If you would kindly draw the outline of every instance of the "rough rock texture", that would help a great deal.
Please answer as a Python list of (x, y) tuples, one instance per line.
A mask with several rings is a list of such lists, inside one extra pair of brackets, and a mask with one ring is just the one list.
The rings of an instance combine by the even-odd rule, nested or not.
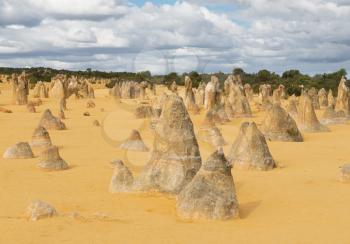
[(339, 180), (343, 182), (350, 182), (350, 164), (346, 164), (342, 166), (340, 170), (340, 176)]
[(151, 105), (141, 105), (137, 107), (134, 113), (136, 118), (138, 119), (145, 118), (151, 118), (153, 116), (153, 112), (152, 107)]
[(64, 170), (68, 169), (68, 164), (61, 158), (59, 154), (59, 150), (57, 146), (50, 146), (41, 153), (41, 160), (38, 165), (38, 167), (39, 167), (46, 170)]
[(206, 86), (205, 91), (205, 105), (204, 103), (205, 109), (209, 110), (215, 108), (219, 101), (219, 81), (217, 77), (213, 76), (212, 75), (211, 80)]
[(216, 149), (222, 147), (227, 144), (222, 135), (220, 131), (217, 127), (213, 126), (211, 127), (201, 127), (198, 132), (198, 139), (204, 142), (208, 143)]
[(287, 111), (288, 113), (294, 120), (297, 119), (298, 114), (297, 105), (297, 104), (295, 100), (296, 99), (290, 98), (288, 102)]
[(328, 92), (328, 97), (327, 95), (328, 103), (329, 106), (334, 105), (335, 107), (335, 98), (334, 98), (332, 90), (330, 89)]
[(317, 89), (314, 87), (313, 87), (308, 91), (308, 95), (310, 96), (312, 103), (313, 106), (315, 110), (319, 110), (320, 109), (320, 105), (319, 100)]
[(244, 169), (267, 170), (273, 169), (276, 165), (274, 159), (273, 159), (264, 136), (259, 130), (254, 122), (250, 123), (246, 122), (241, 125), (240, 132), (238, 136), (232, 146), (228, 158), (233, 166), (239, 168)]
[(201, 82), (198, 87), (195, 94), (195, 101), (198, 107), (200, 108), (204, 107), (205, 97), (205, 84)]
[(328, 103), (327, 92), (324, 88), (321, 88), (318, 93), (318, 98), (320, 106), (324, 107), (328, 107)]
[(273, 91), (272, 100), (273, 103), (277, 103), (279, 104), (281, 103), (281, 99), (284, 98), (285, 98), (285, 90), (284, 92), (285, 87), (283, 85), (279, 85), (278, 88), (277, 88)]
[(45, 84), (41, 81), (37, 82), (34, 88), (33, 93), (33, 97), (36, 98), (48, 98), (48, 89)]
[(195, 113), (195, 114), (199, 112), (199, 108), (196, 103), (194, 93), (192, 87), (192, 82), (189, 76), (186, 76), (185, 79), (185, 93), (184, 102), (185, 106), (189, 112), (191, 112)]
[(49, 133), (44, 127), (40, 126), (38, 126), (33, 133), (30, 145), (33, 147), (47, 147), (52, 145)]
[(271, 107), (270, 95), (271, 91), (271, 86), (266, 84), (264, 84), (259, 87), (259, 102), (261, 106), (263, 109), (267, 109)]
[(320, 121), (323, 124), (333, 124), (344, 123), (346, 120), (345, 114), (342, 110), (337, 112), (335, 110), (334, 105), (330, 105), (332, 106), (328, 106), (324, 112)]
[(109, 192), (114, 193), (124, 192), (128, 192), (132, 190), (133, 186), (134, 179), (132, 174), (129, 170), (124, 164), (121, 160), (116, 160), (112, 162), (112, 165), (114, 165), (114, 170), (109, 187)]
[(252, 114), (251, 111), (250, 105), (244, 93), (244, 89), (242, 85), (237, 79), (235, 76), (230, 75), (226, 80), (224, 85), (225, 87), (226, 98), (225, 101), (225, 109), (227, 113), (230, 118), (245, 117), (251, 117)]
[(29, 83), (26, 77), (26, 75), (24, 71), (20, 76), (14, 76), (14, 78), (12, 82), (13, 96), (13, 97), (15, 104), (19, 105), (23, 105), (27, 104), (28, 100), (29, 90)]
[(48, 109), (46, 109), (43, 114), (39, 123), (39, 125), (49, 130), (51, 129), (54, 130), (62, 130), (66, 129), (66, 127), (64, 123), (58, 118), (54, 116), (53, 116), (52, 112)]
[(57, 215), (57, 212), (54, 207), (49, 204), (45, 202), (39, 201), (33, 201), (27, 208), (27, 218), (32, 221), (36, 221), (40, 219), (49, 218), (54, 216)]
[(236, 198), (235, 188), (232, 175), (231, 174), (231, 169), (223, 153), (216, 151), (205, 161), (199, 171), (193, 179), (180, 193), (177, 197), (177, 212), (180, 217), (187, 219), (204, 219), (227, 220), (238, 216), (238, 202)]
[(129, 137), (121, 144), (120, 144), (119, 148), (126, 150), (137, 151), (145, 151), (143, 152), (149, 151), (148, 147), (145, 145), (143, 141), (139, 132), (140, 131), (134, 130), (133, 129)]
[(341, 110), (346, 111), (348, 111), (349, 90), (349, 89), (346, 84), (346, 80), (344, 76), (341, 79), (341, 80), (338, 87), (338, 95), (336, 101), (336, 105), (335, 110), (337, 111)]
[(267, 139), (274, 141), (282, 141), (301, 142), (304, 140), (300, 132), (294, 119), (282, 108), (278, 104), (274, 104), (267, 112), (267, 115), (262, 124), (261, 129), (262, 132)]
[(181, 98), (175, 94), (171, 94), (166, 101), (162, 109), (162, 113), (155, 128), (155, 134), (153, 150), (151, 157), (137, 181), (135, 186), (139, 190), (156, 190), (168, 193), (179, 193), (192, 179), (201, 166), (201, 159), (197, 140), (195, 136), (192, 122)]
[(297, 121), (298, 123), (298, 127), (301, 131), (310, 132), (316, 132), (329, 131), (327, 127), (323, 126), (319, 121), (316, 115), (311, 97), (307, 94), (303, 93), (300, 97), (299, 102), (298, 113), (298, 117)]
[(254, 93), (252, 88), (250, 84), (249, 85), (248, 83), (244, 85), (244, 91), (245, 95), (248, 100), (249, 101), (253, 101), (253, 99)]
[(20, 159), (33, 158), (34, 156), (32, 150), (30, 146), (27, 142), (19, 142), (12, 146), (6, 149), (6, 150), (3, 155), (3, 158), (10, 159)]

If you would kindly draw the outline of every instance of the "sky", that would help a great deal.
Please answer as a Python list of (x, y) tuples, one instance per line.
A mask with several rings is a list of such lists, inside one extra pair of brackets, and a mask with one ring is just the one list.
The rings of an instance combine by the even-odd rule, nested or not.
[(350, 70), (350, 0), (209, 0), (167, 1), (113, 0), (0, 0), (0, 66), (11, 67), (35, 67), (40, 66), (60, 69), (83, 70), (90, 68), (94, 70), (140, 72), (148, 69), (154, 74), (164, 74), (172, 72), (182, 73), (195, 70), (202, 73), (229, 72), (238, 67), (242, 68), (247, 72), (257, 72), (263, 68), (279, 73), (291, 69), (297, 69), (310, 74), (330, 72), (343, 68)]

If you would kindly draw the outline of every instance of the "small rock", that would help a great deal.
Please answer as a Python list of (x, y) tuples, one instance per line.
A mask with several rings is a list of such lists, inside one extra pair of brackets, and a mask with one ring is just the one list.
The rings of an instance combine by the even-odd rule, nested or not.
[(340, 170), (340, 181), (345, 182), (350, 182), (350, 164), (346, 164), (342, 166)]
[(92, 124), (94, 125), (92, 126), (99, 127), (100, 125), (100, 124), (98, 120), (94, 120)]
[(3, 158), (12, 159), (20, 159), (33, 158), (34, 156), (32, 150), (30, 146), (27, 142), (20, 142), (8, 148), (5, 152), (3, 156)]
[(40, 219), (53, 217), (53, 216), (57, 215), (57, 212), (54, 207), (49, 204), (45, 202), (39, 201), (33, 201), (27, 208), (27, 215), (28, 219), (32, 221), (36, 221)]

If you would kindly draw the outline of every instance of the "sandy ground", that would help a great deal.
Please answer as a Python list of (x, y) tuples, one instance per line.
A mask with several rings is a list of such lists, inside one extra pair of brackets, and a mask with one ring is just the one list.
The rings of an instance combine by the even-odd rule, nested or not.
[[(330, 126), (331, 133), (304, 134), (305, 143), (269, 142), (271, 152), (280, 167), (269, 172), (233, 171), (237, 194), (240, 205), (240, 218), (232, 221), (183, 221), (176, 216), (175, 199), (171, 196), (143, 194), (109, 194), (108, 187), (113, 170), (109, 162), (115, 159), (127, 160), (131, 168), (136, 175), (151, 153), (125, 153), (114, 146), (106, 135), (114, 140), (122, 140), (134, 129), (139, 128), (146, 144), (152, 148), (152, 134), (142, 120), (136, 120), (130, 111), (136, 104), (132, 101), (119, 105), (109, 98), (107, 90), (96, 90), (96, 108), (86, 110), (86, 100), (69, 99), (65, 122), (69, 130), (64, 131), (49, 131), (54, 144), (60, 146), (60, 154), (72, 168), (62, 172), (44, 172), (35, 167), (40, 158), (21, 160), (8, 160), (0, 159), (0, 243), (8, 244), (13, 243), (89, 243), (93, 244), (106, 243), (243, 243), (350, 243), (350, 184), (338, 182), (339, 167), (350, 160), (350, 124)], [(13, 110), (12, 114), (0, 113), (0, 153), (4, 152), (7, 147), (20, 141), (29, 141), (43, 110), (48, 107), (57, 115), (58, 109), (58, 102), (52, 99), (44, 101), (35, 114), (27, 112), (26, 107), (10, 105), (11, 99), (10, 89), (1, 85), (0, 105)], [(31, 201), (38, 199), (51, 203), (61, 215), (54, 218), (31, 222), (25, 218), (26, 208)], [(242, 120), (238, 119), (219, 127), (229, 145), (224, 149), (227, 153), (235, 138)], [(213, 149), (200, 142), (201, 155), (205, 160)], [(192, 117), (197, 131), (204, 113)], [(104, 127), (100, 128), (91, 126), (94, 119), (104, 120)], [(265, 114), (255, 112), (253, 120), (259, 123)], [(88, 110), (91, 117), (85, 117), (81, 114)]]

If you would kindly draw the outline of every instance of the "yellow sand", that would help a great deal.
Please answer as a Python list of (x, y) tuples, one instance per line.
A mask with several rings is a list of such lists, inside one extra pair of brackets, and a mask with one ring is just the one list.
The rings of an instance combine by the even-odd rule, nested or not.
[[(142, 120), (135, 120), (130, 110), (136, 103), (132, 101), (119, 105), (109, 98), (107, 90), (96, 90), (96, 108), (86, 109), (86, 100), (69, 99), (65, 122), (69, 130), (64, 131), (49, 131), (54, 144), (60, 146), (60, 154), (72, 168), (62, 172), (42, 172), (36, 166), (40, 158), (21, 160), (8, 160), (0, 159), (0, 243), (8, 244), (13, 243), (92, 243), (167, 243), (221, 243), (350, 243), (350, 184), (338, 182), (339, 167), (350, 160), (350, 125), (342, 125), (330, 126), (332, 133), (305, 134), (305, 143), (269, 142), (271, 152), (280, 167), (268, 172), (251, 172), (233, 171), (240, 208), (240, 219), (229, 221), (183, 221), (176, 216), (175, 200), (172, 196), (141, 194), (109, 194), (108, 187), (113, 170), (109, 162), (115, 159), (128, 159), (131, 168), (136, 175), (151, 153), (125, 153), (112, 145), (99, 128), (91, 126), (94, 119), (101, 121), (105, 118), (104, 128), (107, 135), (115, 140), (121, 140), (127, 137), (132, 129), (139, 129), (147, 146), (152, 147), (152, 135)], [(12, 114), (0, 113), (0, 153), (16, 142), (29, 141), (44, 108), (51, 108), (55, 115), (58, 111), (58, 101), (44, 99), (44, 105), (37, 107), (37, 114), (28, 113), (25, 106), (10, 105), (11, 93), (8, 86), (1, 84), (0, 106), (13, 110)], [(25, 219), (26, 208), (31, 201), (37, 199), (51, 203), (61, 215), (58, 217), (31, 222)], [(227, 153), (238, 132), (239, 126), (243, 120), (235, 120), (221, 127), (223, 135), (229, 145), (224, 149)], [(212, 148), (200, 142), (201, 153), (204, 160), (212, 152)], [(201, 115), (192, 116), (196, 129), (203, 117), (203, 111)], [(255, 112), (254, 121), (260, 122), (265, 114)], [(89, 111), (90, 117), (83, 117), (84, 111)]]

